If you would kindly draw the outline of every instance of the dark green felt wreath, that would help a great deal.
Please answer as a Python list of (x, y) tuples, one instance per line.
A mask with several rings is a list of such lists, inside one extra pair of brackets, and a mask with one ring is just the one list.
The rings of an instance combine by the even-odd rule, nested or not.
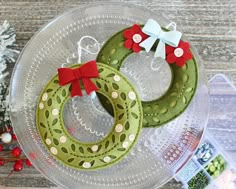
[[(143, 127), (158, 127), (172, 120), (180, 115), (187, 108), (191, 101), (195, 93), (197, 87), (198, 77), (198, 69), (196, 60), (193, 55), (192, 59), (187, 61), (183, 67), (179, 67), (174, 64), (169, 64), (172, 74), (172, 80), (169, 88), (167, 92), (161, 97), (152, 101), (142, 102), (144, 116), (143, 117)], [(124, 47), (124, 43), (125, 39), (123, 35), (123, 30), (114, 35), (104, 44), (97, 57), (97, 61), (109, 65), (118, 70), (119, 70), (123, 63), (126, 58), (133, 53), (133, 51)], [(109, 102), (99, 95), (100, 100), (108, 112), (113, 115), (112, 107)], [(156, 48), (157, 42), (152, 50)]]

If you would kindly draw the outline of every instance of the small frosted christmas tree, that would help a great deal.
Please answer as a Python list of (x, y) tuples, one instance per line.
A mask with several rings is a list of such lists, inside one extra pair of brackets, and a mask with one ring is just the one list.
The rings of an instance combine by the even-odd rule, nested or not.
[(25, 157), (17, 142), (16, 136), (13, 132), (10, 119), (9, 112), (9, 94), (8, 87), (9, 81), (8, 83), (9, 78), (7, 77), (9, 74), (7, 71), (7, 63), (15, 63), (17, 57), (19, 53), (17, 50), (11, 49), (14, 47), (15, 39), (16, 35), (13, 26), (12, 28), (7, 21), (3, 21), (5, 22), (0, 26), (0, 166), (2, 166), (9, 161), (14, 163), (12, 171), (21, 171), (23, 167), (24, 161), (26, 165), (31, 166), (31, 162)]

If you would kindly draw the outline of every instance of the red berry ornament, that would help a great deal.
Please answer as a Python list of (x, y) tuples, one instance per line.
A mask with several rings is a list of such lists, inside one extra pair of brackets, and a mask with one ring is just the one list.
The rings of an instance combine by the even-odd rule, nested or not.
[(12, 134), (12, 138), (15, 142), (17, 139), (17, 138), (15, 134)]
[(0, 152), (1, 152), (3, 148), (0, 144)]
[(21, 163), (15, 163), (13, 167), (13, 170), (16, 171), (21, 171), (23, 168), (23, 164)]
[(32, 167), (32, 164), (30, 160), (28, 159), (26, 159), (26, 165), (30, 167), (31, 165)]
[(12, 127), (10, 126), (7, 127), (7, 132), (11, 132), (12, 131)]
[(20, 160), (16, 160), (15, 163), (19, 164), (23, 164), (23, 160), (19, 159)]
[(15, 147), (14, 149), (13, 147), (12, 154), (13, 156), (18, 157), (21, 155), (21, 149), (19, 147)]
[(0, 166), (2, 166), (6, 163), (5, 162), (4, 160), (0, 160)]

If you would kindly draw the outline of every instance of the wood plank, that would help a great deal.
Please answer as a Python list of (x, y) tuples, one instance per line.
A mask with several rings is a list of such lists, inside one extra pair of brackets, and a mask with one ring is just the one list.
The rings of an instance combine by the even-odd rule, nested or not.
[[(169, 20), (173, 20), (178, 24), (178, 28), (185, 33), (196, 49), (204, 63), (208, 79), (217, 73), (224, 73), (230, 77), (236, 85), (236, 1), (234, 0), (176, 0), (127, 0), (123, 2), (128, 2), (132, 4), (137, 4), (148, 8), (166, 16)], [(0, 23), (7, 19), (16, 30), (17, 34), (17, 49), (21, 50), (38, 29), (58, 15), (81, 4), (87, 4), (88, 0), (4, 0), (0, 0)], [(0, 188), (12, 189), (29, 188), (33, 189), (50, 188), (55, 188), (54, 184), (44, 178), (38, 171), (33, 168), (25, 168), (22, 172), (13, 174), (10, 178), (0, 183)], [(13, 165), (10, 164), (0, 168), (0, 177), (1, 179), (7, 176)], [(181, 188), (180, 184), (173, 181), (162, 187), (162, 189)], [(13, 66), (11, 65), (9, 69), (12, 70)]]

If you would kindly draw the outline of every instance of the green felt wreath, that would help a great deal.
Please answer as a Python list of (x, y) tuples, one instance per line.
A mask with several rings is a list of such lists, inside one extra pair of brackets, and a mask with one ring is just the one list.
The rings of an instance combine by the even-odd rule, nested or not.
[[(171, 70), (172, 76), (172, 80), (169, 88), (167, 92), (161, 97), (157, 99), (150, 101), (142, 101), (143, 111), (144, 114), (143, 119), (143, 127), (158, 127), (172, 120), (180, 115), (187, 108), (191, 101), (195, 93), (197, 87), (198, 77), (198, 69), (196, 60), (194, 54), (192, 59), (187, 61), (183, 67), (180, 67), (175, 64), (169, 64)], [(133, 51), (124, 47), (124, 43), (125, 39), (123, 35), (124, 30), (127, 30), (127, 28), (112, 36), (103, 46), (99, 53), (97, 57), (97, 61), (109, 65), (115, 69), (119, 70), (123, 63), (126, 58), (133, 53)], [(109, 102), (105, 100), (102, 96), (99, 96), (100, 101), (109, 113), (113, 115), (112, 107)], [(153, 52), (159, 42), (158, 41), (157, 42), (152, 49)]]
[[(58, 75), (54, 76), (48, 83), (41, 93), (37, 109), (36, 119), (37, 127), (43, 142), (53, 156), (64, 164), (77, 169), (84, 169), (89, 170), (101, 168), (114, 164), (124, 157), (130, 150), (137, 140), (142, 126), (142, 119), (143, 115), (141, 102), (132, 85), (127, 81), (125, 77), (116, 70), (111, 67), (104, 64), (97, 63), (98, 70), (99, 74), (98, 78), (91, 79), (98, 88), (97, 94), (98, 93), (106, 97), (112, 105), (114, 112), (114, 124), (110, 133), (100, 141), (92, 143), (84, 143), (72, 137), (64, 127), (63, 114), (63, 110), (66, 103), (70, 98), (71, 84), (61, 87), (58, 83)], [(73, 65), (73, 68), (77, 68), (81, 65)]]

